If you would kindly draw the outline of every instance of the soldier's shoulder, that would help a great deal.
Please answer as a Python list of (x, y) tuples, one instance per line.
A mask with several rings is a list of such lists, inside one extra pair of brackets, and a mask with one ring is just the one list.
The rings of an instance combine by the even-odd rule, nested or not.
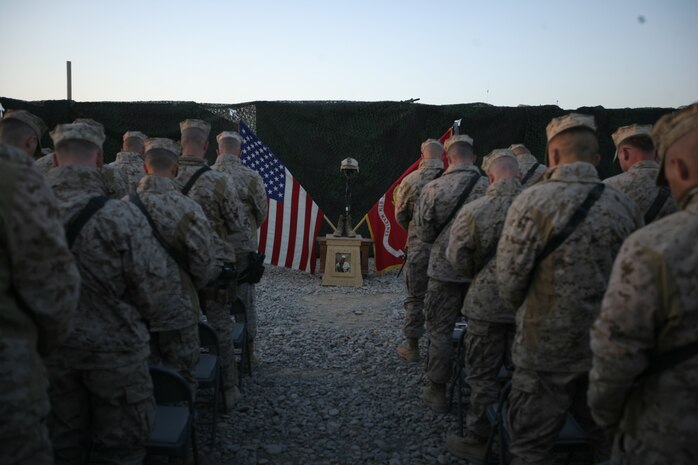
[(10, 145), (6, 144), (0, 144), (0, 160), (4, 163), (24, 168), (33, 166), (33, 161), (25, 152), (20, 149)]
[(635, 246), (653, 250), (661, 254), (665, 254), (671, 251), (674, 254), (682, 254), (689, 253), (694, 248), (695, 238), (698, 234), (698, 216), (684, 211), (678, 211), (651, 223), (641, 228), (634, 232), (627, 238), (626, 242), (628, 246)]

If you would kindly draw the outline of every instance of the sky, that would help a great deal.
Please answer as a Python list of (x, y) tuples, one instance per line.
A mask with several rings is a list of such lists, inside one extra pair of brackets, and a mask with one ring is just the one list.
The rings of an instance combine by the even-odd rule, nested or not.
[(675, 107), (698, 101), (698, 0), (483, 0), (479, 1), (339, 0), (162, 1), (0, 0), (0, 96), (29, 100), (66, 99), (66, 61), (71, 60), (74, 101), (193, 101), (203, 103), (238, 103), (263, 100), (309, 100), (396, 101), (420, 98), (419, 103), (439, 105), (478, 102), (504, 106), (556, 104), (563, 108), (601, 105), (607, 108), (644, 107)]

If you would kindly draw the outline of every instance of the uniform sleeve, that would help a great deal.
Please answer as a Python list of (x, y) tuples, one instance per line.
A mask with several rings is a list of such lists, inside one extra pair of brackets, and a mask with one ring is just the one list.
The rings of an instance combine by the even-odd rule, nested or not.
[(258, 174), (250, 185), (250, 195), (253, 202), (255, 219), (257, 224), (255, 229), (260, 228), (267, 216), (268, 212), (268, 206), (267, 197), (263, 181)]
[(596, 422), (604, 428), (611, 428), (620, 421), (626, 396), (637, 376), (648, 366), (647, 354), (654, 346), (655, 325), (660, 304), (658, 286), (660, 279), (667, 277), (666, 265), (660, 255), (640, 245), (631, 237), (623, 246), (615, 262), (600, 314), (591, 331), (591, 347), (593, 354), (593, 362), (588, 393), (588, 402)]
[(128, 184), (126, 179), (119, 169), (110, 165), (103, 165), (102, 170), (103, 176), (107, 190), (108, 195), (112, 198), (116, 199), (120, 199), (128, 195)]
[(130, 211), (125, 222), (128, 226), (129, 250), (124, 253), (123, 260), (123, 268), (127, 281), (127, 292), (130, 298), (135, 304), (145, 321), (152, 321), (160, 315), (166, 314), (161, 309), (166, 306), (168, 301), (167, 290), (170, 286), (167, 281), (168, 277), (166, 261), (167, 257), (164, 248), (157, 242), (145, 217), (131, 204), (123, 203)]
[(398, 223), (403, 229), (407, 231), (412, 217), (412, 209), (409, 200), (412, 193), (411, 189), (404, 182), (396, 187), (395, 216)]
[(446, 249), (446, 257), (456, 272), (472, 279), (479, 268), (475, 262), (475, 258), (477, 246), (477, 233), (475, 221), (470, 211), (466, 209), (461, 209), (455, 219), (451, 227), (450, 232), (448, 245)]
[(436, 227), (434, 224), (435, 220), (434, 201), (434, 197), (433, 190), (427, 185), (421, 194), (419, 199), (416, 203), (413, 219), (413, 224), (417, 238), (423, 242), (433, 244), (437, 237)]
[[(221, 209), (221, 213), (229, 232), (245, 231), (249, 230), (248, 220), (244, 212), (241, 199), (232, 181), (228, 176), (221, 176), (215, 187), (215, 194), (217, 202)], [(226, 238), (221, 239), (226, 240)]]
[(8, 251), (12, 272), (12, 284), (23, 306), (37, 325), (39, 352), (44, 356), (58, 346), (72, 329), (72, 316), (79, 302), (80, 277), (73, 254), (68, 249), (55, 198), (40, 173), (32, 167), (18, 169), (14, 190), (11, 194), (13, 199), (8, 220)]
[(508, 210), (501, 237), (498, 243), (496, 255), (496, 267), (497, 281), (501, 298), (511, 309), (518, 309), (524, 301), (533, 275), (536, 257), (542, 248), (542, 233), (539, 227), (540, 221), (539, 212), (533, 208), (526, 208), (523, 197), (519, 196)]
[(177, 237), (183, 238), (187, 253), (189, 266), (196, 289), (202, 289), (217, 277), (219, 270), (217, 265), (214, 244), (214, 240), (215, 234), (210, 224), (203, 211), (198, 205), (194, 205), (195, 209), (192, 213), (188, 214), (188, 221), (181, 221), (177, 233)]

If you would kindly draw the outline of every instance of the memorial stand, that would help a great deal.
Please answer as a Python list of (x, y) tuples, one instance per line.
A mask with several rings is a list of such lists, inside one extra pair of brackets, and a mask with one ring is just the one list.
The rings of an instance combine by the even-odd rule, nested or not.
[(326, 243), (326, 252), (322, 282), (322, 286), (350, 286), (359, 287), (363, 285), (363, 279), (361, 271), (361, 249), (362, 239), (360, 235), (356, 235), (353, 237), (337, 237), (331, 234), (327, 234), (325, 239)]

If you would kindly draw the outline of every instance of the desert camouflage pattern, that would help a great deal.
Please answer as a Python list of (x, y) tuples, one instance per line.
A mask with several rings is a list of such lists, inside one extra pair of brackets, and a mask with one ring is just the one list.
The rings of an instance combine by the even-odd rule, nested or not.
[[(633, 165), (628, 171), (604, 180), (607, 185), (611, 186), (627, 195), (636, 203), (643, 215), (649, 210), (655, 199), (659, 191), (656, 181), (659, 170), (659, 165), (656, 161), (650, 160), (644, 160)], [(677, 211), (677, 207), (674, 198), (670, 195), (666, 200), (655, 218), (655, 221)]]
[(415, 205), (418, 201), (424, 186), (438, 177), (443, 173), (444, 165), (442, 160), (432, 159), (422, 159), (419, 164), (418, 169), (409, 174), (404, 178), (396, 189), (395, 208), (395, 217), (402, 228), (408, 231), (408, 249), (410, 246), (410, 239), (415, 238), (414, 233), (411, 234), (410, 225), (414, 213)]
[(424, 300), (427, 288), (428, 279), (427, 272), (431, 244), (425, 244), (416, 237), (413, 227), (409, 227), (412, 221), (414, 209), (424, 186), (438, 177), (443, 171), (443, 160), (422, 159), (417, 170), (407, 175), (396, 189), (395, 214), (398, 223), (408, 232), (407, 245), (407, 258), (403, 269), (406, 291), (406, 296), (404, 301), (405, 317), (403, 328), (403, 334), (408, 338), (420, 338), (424, 333)]
[(534, 165), (539, 164), (532, 174), (522, 187), (526, 188), (536, 183), (541, 180), (548, 167), (544, 164), (539, 162), (536, 157), (529, 153), (524, 153), (516, 157), (521, 174), (522, 180)]
[(47, 175), (50, 170), (55, 167), (53, 158), (54, 154), (50, 153), (42, 156), (34, 161), (34, 165), (43, 176)]
[[(240, 234), (249, 229), (242, 205), (232, 181), (227, 176), (214, 170), (206, 172), (199, 177), (187, 195), (200, 205), (218, 237), (216, 246), (218, 259), (223, 261), (236, 262), (235, 245), (228, 239), (235, 234)], [(182, 156), (179, 160), (179, 168), (175, 184), (180, 191), (195, 172), (205, 165), (205, 161), (199, 158), (187, 156)]]
[(118, 152), (115, 157), (115, 161), (109, 164), (111, 166), (120, 170), (122, 174), (126, 179), (129, 192), (133, 192), (137, 189), (139, 181), (145, 176), (144, 163), (144, 159), (141, 154), (133, 152)]
[(450, 165), (441, 177), (429, 183), (424, 187), (415, 211), (412, 225), (415, 230), (416, 237), (423, 242), (432, 244), (427, 274), (431, 278), (446, 282), (465, 283), (469, 280), (458, 274), (446, 259), (445, 252), (448, 242), (451, 225), (453, 221), (446, 225), (439, 234), (439, 229), (454, 209), (460, 196), (472, 178), (476, 176), (480, 178), (466, 199), (463, 205), (485, 194), (488, 184), (487, 178), (481, 176), (478, 168), (471, 164)]
[(455, 323), (458, 319), (464, 295), (467, 289), (467, 284), (448, 282), (433, 279), (429, 279), (425, 300), (425, 307), (426, 329), (429, 341), (428, 356), (428, 364), (426, 372), (427, 377), (432, 383), (445, 384), (449, 381), (452, 372), (453, 352), (452, 334)]
[(206, 315), (208, 324), (213, 328), (218, 337), (219, 346), (224, 385), (227, 390), (238, 384), (238, 378), (237, 367), (233, 337), (234, 322), (231, 318), (230, 309), (230, 304), (211, 299), (206, 301)]
[[(253, 342), (256, 337), (257, 333), (256, 295), (255, 290), (255, 284), (247, 283), (237, 283), (236, 293), (237, 297), (241, 300), (245, 307), (245, 323), (249, 339)], [(249, 263), (248, 252), (244, 252), (238, 255), (238, 262), (236, 266), (242, 271), (248, 267)]]
[(591, 416), (587, 402), (588, 373), (552, 372), (529, 370), (517, 366), (513, 374), (512, 389), (508, 399), (509, 404), (508, 421), (513, 435), (509, 449), (512, 456), (511, 465), (548, 464), (559, 463), (552, 451), (559, 433), (563, 427), (569, 412), (583, 429), (593, 452), (593, 458), (590, 463), (600, 463), (609, 458), (610, 448), (608, 441), (602, 429), (596, 425)]
[[(171, 256), (166, 253), (167, 279), (166, 289), (160, 290), (168, 301), (160, 310), (160, 315), (150, 325), (150, 332), (170, 331), (185, 328), (197, 323), (200, 318), (200, 307), (197, 291), (203, 288), (217, 277), (220, 271), (212, 246), (214, 233), (207, 219), (199, 205), (176, 189), (173, 180), (162, 176), (147, 175), (141, 179), (137, 189), (138, 195), (166, 242), (186, 260), (191, 274), (181, 269)], [(158, 242), (158, 247), (165, 252), (163, 248)]]
[(496, 273), (496, 261), (494, 256), (509, 206), (521, 191), (521, 184), (517, 178), (509, 178), (494, 183), (489, 186), (484, 196), (466, 204), (457, 215), (451, 228), (446, 254), (448, 260), (458, 274), (472, 280), (467, 294), (463, 303), (462, 312), (467, 317), (489, 322), (514, 323), (514, 311), (503, 303), (499, 295)]
[(127, 179), (117, 167), (108, 164), (101, 167), (101, 172), (107, 195), (114, 199), (120, 199), (129, 193), (129, 185)]
[(161, 363), (169, 367), (178, 371), (189, 384), (193, 393), (196, 393), (198, 384), (195, 378), (196, 367), (199, 361), (200, 345), (198, 322), (187, 327), (175, 330), (155, 332), (151, 333), (151, 352), (149, 360), (150, 364), (156, 364)]
[(212, 165), (212, 169), (226, 174), (231, 177), (239, 198), (242, 204), (242, 210), (246, 219), (245, 223), (248, 227), (246, 229), (233, 231), (227, 238), (234, 244), (236, 252), (257, 251), (258, 247), (257, 231), (265, 220), (268, 212), (267, 196), (262, 178), (257, 172), (243, 165), (239, 157), (229, 154), (224, 154), (217, 157), (216, 162)]
[[(144, 444), (152, 430), (155, 412), (152, 381), (146, 359), (123, 366), (112, 364), (89, 370), (76, 370), (68, 360), (54, 360), (48, 367), (51, 384), (49, 392), (52, 406), (49, 427), (57, 464), (95, 463), (136, 465), (142, 464), (145, 456)], [(89, 452), (89, 461), (84, 460)]]
[(4, 420), (0, 423), (0, 463), (14, 464), (33, 463), (53, 463), (53, 456), (45, 422), (49, 413), (48, 380), (41, 356), (49, 355), (65, 340), (72, 328), (72, 320), (79, 296), (80, 279), (75, 261), (67, 246), (55, 198), (42, 176), (33, 166), (33, 160), (19, 149), (0, 144), (0, 309), (0, 414)]
[[(73, 359), (77, 368), (92, 369), (144, 360), (147, 356), (149, 336), (146, 321), (155, 326), (165, 323), (156, 319), (167, 301), (160, 290), (169, 288), (165, 253), (156, 241), (145, 218), (135, 206), (121, 201), (109, 201), (82, 229), (72, 248), (82, 277), (80, 301), (75, 317), (75, 327), (59, 351), (64, 359)], [(66, 166), (52, 169), (46, 179), (57, 197), (62, 220), (65, 224), (86, 205), (89, 199), (106, 193), (102, 177), (97, 169), (75, 166)]]
[(624, 463), (643, 464), (666, 463), (685, 464), (698, 463), (698, 401), (695, 394), (698, 381), (698, 357), (693, 357), (674, 367), (639, 380), (639, 376), (658, 355), (698, 341), (698, 250), (695, 245), (698, 234), (698, 187), (693, 187), (679, 202), (680, 211), (637, 231), (626, 240), (616, 260), (600, 314), (591, 331), (591, 347), (594, 355), (589, 388), (589, 404), (597, 423), (608, 430), (617, 432), (613, 457), (613, 463), (621, 463), (625, 451)]
[(486, 415), (487, 406), (496, 402), (499, 397), (501, 383), (496, 379), (503, 365), (511, 369), (511, 350), (515, 329), (514, 324), (495, 323), (473, 319), (469, 319), (467, 331), (464, 338), (465, 354), (465, 368), (467, 375), (467, 382), (470, 387), (470, 402), (466, 416), (466, 428), (480, 438), (488, 438), (491, 427)]
[(558, 372), (587, 372), (591, 366), (591, 352), (589, 348), (589, 330), (601, 307), (601, 302), (616, 254), (625, 238), (643, 224), (640, 212), (628, 197), (612, 188), (606, 188), (585, 219), (563, 243), (544, 260), (536, 266), (536, 259), (552, 236), (562, 229), (593, 187), (600, 182), (595, 167), (589, 163), (578, 162), (556, 166), (546, 172), (546, 179), (522, 192), (513, 202), (508, 212), (496, 256), (497, 281), (503, 302), (516, 311), (517, 330), (513, 347), (513, 360), (517, 368)]

